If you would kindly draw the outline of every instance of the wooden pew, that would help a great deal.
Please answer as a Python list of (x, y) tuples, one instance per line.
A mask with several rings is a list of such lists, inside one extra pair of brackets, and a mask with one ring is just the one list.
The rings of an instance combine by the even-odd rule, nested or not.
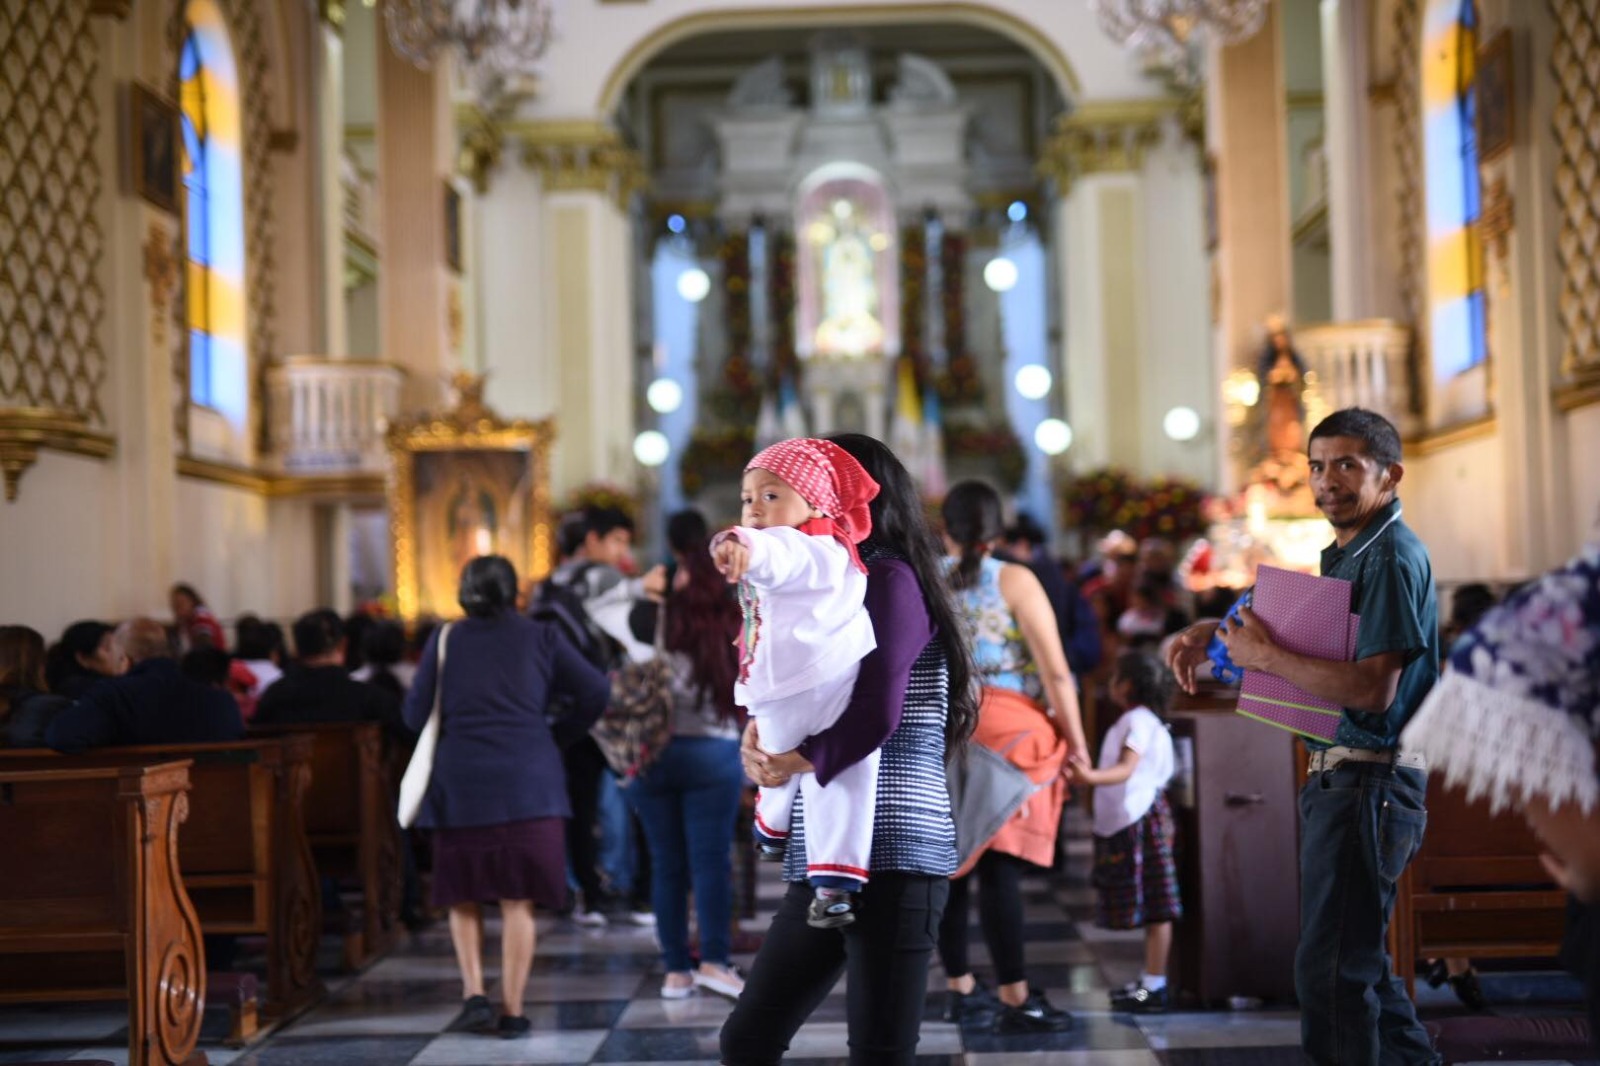
[[(321, 926), (320, 888), (305, 830), (305, 799), (311, 780), (312, 739), (304, 734), (225, 743), (109, 748), (68, 756), (37, 751), (0, 749), (0, 769), (40, 769), (64, 767), (146, 764), (190, 759), (190, 815), (179, 843), (179, 861), (186, 890), (207, 935), (263, 935), (267, 942), (267, 1017), (274, 1022), (297, 1013), (322, 996), (323, 987), (314, 969)], [(254, 1036), (253, 1001), (229, 1005), (235, 1021), (231, 1042), (242, 1042)]]
[(1486, 799), (1468, 802), (1462, 789), (1440, 787), (1431, 781), (1426, 800), (1428, 818), (1422, 847), (1398, 882), (1390, 945), (1397, 973), (1413, 988), (1417, 958), (1493, 958), (1554, 956), (1558, 952), (1565, 924), (1566, 898), (1538, 862), (1539, 843), (1520, 815), (1510, 810), (1491, 815)]
[(297, 733), (313, 738), (311, 783), (306, 802), (306, 832), (320, 875), (359, 886), (362, 908), (359, 923), (343, 929), (345, 968), (358, 969), (389, 949), (398, 932), (402, 885), (401, 841), (395, 811), (396, 784), (385, 751), (381, 724), (373, 722), (342, 722), (336, 723), (252, 725), (251, 736), (271, 737)]
[(207, 1063), (205, 1054), (195, 1052), (206, 989), (200, 925), (178, 872), (179, 828), (190, 814), (188, 763), (170, 762), (156, 765), (0, 772), (0, 841), (4, 841), (7, 874), (0, 878), (0, 1002), (75, 1000), (128, 1000), (129, 1063), (138, 1066)]

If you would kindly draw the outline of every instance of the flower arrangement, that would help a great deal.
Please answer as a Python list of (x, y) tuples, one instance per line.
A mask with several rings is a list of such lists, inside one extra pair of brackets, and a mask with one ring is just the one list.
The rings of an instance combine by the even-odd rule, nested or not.
[(1151, 535), (1179, 539), (1201, 534), (1207, 526), (1206, 513), (1208, 497), (1198, 484), (1188, 479), (1161, 476), (1144, 482), (1122, 469), (1106, 468), (1078, 476), (1065, 485), (1061, 494), (1065, 523), (1068, 527), (1093, 532), (1122, 529), (1138, 540)]
[(591, 506), (619, 509), (637, 524), (641, 514), (640, 500), (635, 493), (615, 483), (597, 480), (586, 483), (572, 490), (563, 501), (558, 513), (565, 514), (581, 510)]
[(945, 366), (936, 375), (934, 383), (942, 402), (948, 407), (981, 405), (986, 392), (975, 359), (966, 353), (953, 354)]
[(982, 460), (999, 485), (1008, 492), (1015, 492), (1021, 485), (1027, 469), (1027, 457), (1020, 440), (1009, 424), (1002, 422), (983, 426), (961, 425), (947, 427), (944, 434), (946, 454), (950, 459)]
[(944, 345), (952, 361), (966, 354), (964, 286), (965, 277), (966, 243), (965, 237), (958, 233), (945, 231), (940, 248), (940, 261), (942, 278), (941, 307), (944, 324)]
[(922, 366), (925, 359), (926, 338), (925, 289), (927, 274), (926, 228), (919, 224), (911, 224), (902, 229), (900, 243), (901, 311), (901, 351), (917, 361), (920, 383)]
[(769, 231), (768, 305), (771, 325), (771, 356), (768, 371), (769, 387), (777, 388), (785, 378), (799, 386), (800, 367), (795, 348), (797, 299), (796, 278), (796, 246), (793, 234), (782, 231)]
[(683, 453), (680, 465), (680, 476), (682, 488), (687, 495), (694, 496), (700, 492), (707, 478), (736, 477), (754, 453), (754, 426), (748, 422), (741, 426), (710, 428), (698, 427), (692, 431), (689, 442)]
[(748, 358), (751, 343), (750, 275), (749, 236), (744, 232), (736, 232), (726, 237), (720, 248), (723, 281), (726, 294), (725, 311), (729, 351), (732, 356)]

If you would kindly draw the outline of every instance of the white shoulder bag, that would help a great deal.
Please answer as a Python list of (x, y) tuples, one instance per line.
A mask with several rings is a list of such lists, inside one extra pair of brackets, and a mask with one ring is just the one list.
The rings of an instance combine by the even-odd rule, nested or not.
[(440, 633), (437, 651), (437, 667), (434, 682), (435, 691), (431, 713), (421, 732), (415, 749), (401, 781), (397, 809), (399, 825), (410, 828), (418, 816), (429, 786), (440, 729), (442, 688), (448, 636), (452, 626), (446, 623)]

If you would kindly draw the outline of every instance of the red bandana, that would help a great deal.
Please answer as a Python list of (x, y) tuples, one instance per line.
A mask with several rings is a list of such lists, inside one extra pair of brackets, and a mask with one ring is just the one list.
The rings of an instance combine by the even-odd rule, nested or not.
[(871, 520), (868, 504), (879, 493), (879, 486), (852, 455), (831, 441), (808, 438), (796, 438), (777, 443), (765, 449), (749, 462), (746, 468), (767, 470), (795, 489), (807, 503), (824, 513), (825, 517), (809, 520), (798, 528), (809, 535), (833, 536), (846, 548), (854, 565), (865, 574), (866, 570), (855, 547), (871, 534)]

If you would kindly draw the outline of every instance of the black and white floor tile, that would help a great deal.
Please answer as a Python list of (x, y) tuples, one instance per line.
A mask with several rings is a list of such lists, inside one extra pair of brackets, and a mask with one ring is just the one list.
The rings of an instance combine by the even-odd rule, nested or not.
[[(201, 1045), (214, 1066), (503, 1066), (616, 1063), (698, 1066), (717, 1062), (717, 1034), (731, 1004), (711, 994), (671, 1001), (659, 998), (661, 970), (651, 930), (624, 923), (601, 930), (581, 929), (560, 918), (540, 916), (537, 958), (525, 999), (534, 1030), (525, 1038), (510, 1041), (441, 1031), (459, 1007), (461, 991), (448, 934), (442, 924), (412, 937), (391, 955), (354, 978), (329, 976), (330, 995), (321, 1005), (248, 1048), (236, 1051), (206, 1040)], [(1106, 990), (1138, 975), (1142, 946), (1139, 936), (1092, 929), (1092, 890), (1041, 875), (1026, 884), (1030, 979), (1057, 1005), (1073, 1012), (1077, 1023), (1068, 1034), (1012, 1037), (962, 1031), (941, 1019), (943, 976), (936, 966), (929, 977), (928, 1007), (917, 1062), (923, 1066), (1010, 1066), (1045, 1062), (1070, 1066), (1299, 1066), (1299, 1022), (1293, 1009), (1133, 1016), (1109, 1011)], [(127, 1063), (125, 1019), (115, 1005), (0, 1007), (0, 1064), (63, 1060)], [(800, 1066), (821, 1066), (847, 1060), (844, 993), (841, 986), (800, 1031), (787, 1061)], [(761, 907), (771, 910), (782, 886), (767, 880), (760, 888)], [(988, 960), (974, 929), (974, 963), (983, 973)], [(492, 938), (485, 951), (491, 982), (496, 945)], [(208, 1036), (224, 1019), (208, 1016)], [(1080, 857), (1087, 842), (1073, 842)]]

